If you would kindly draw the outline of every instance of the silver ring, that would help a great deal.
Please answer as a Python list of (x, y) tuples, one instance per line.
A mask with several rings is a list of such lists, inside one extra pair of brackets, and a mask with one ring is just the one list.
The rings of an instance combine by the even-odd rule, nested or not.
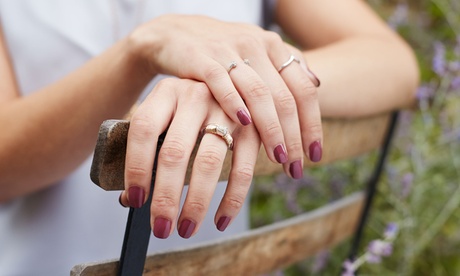
[(294, 61), (300, 64), (300, 59), (296, 58), (295, 56), (291, 54), (288, 60), (279, 67), (278, 72), (281, 73), (281, 71), (287, 67)]
[(250, 66), (250, 62), (249, 59), (243, 59), (243, 61), (246, 65)]
[(228, 67), (227, 70), (228, 73), (230, 73), (230, 71), (236, 67), (237, 67), (237, 63), (236, 61), (232, 61)]
[(221, 126), (217, 124), (211, 123), (212, 124), (208, 124), (203, 130), (202, 129), (203, 135), (209, 133), (216, 135), (222, 138), (226, 143), (229, 150), (233, 150), (233, 138), (229, 132), (227, 127)]

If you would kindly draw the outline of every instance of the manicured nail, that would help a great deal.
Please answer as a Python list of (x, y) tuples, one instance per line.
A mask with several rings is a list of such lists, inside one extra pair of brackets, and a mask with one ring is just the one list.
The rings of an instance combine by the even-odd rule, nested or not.
[(171, 230), (171, 221), (168, 219), (160, 217), (156, 217), (154, 223), (154, 228), (153, 232), (155, 237), (162, 239), (166, 239), (168, 237)]
[(242, 109), (237, 112), (237, 116), (242, 125), (246, 126), (252, 123), (252, 121), (250, 117), (246, 111)]
[(121, 198), (123, 193), (120, 193), (120, 195), (118, 199), (120, 205), (125, 208), (129, 206), (125, 206), (122, 202)]
[(128, 194), (129, 206), (133, 208), (141, 208), (144, 203), (145, 193), (143, 189), (141, 187), (137, 186), (131, 186), (128, 190)]
[(186, 219), (181, 222), (178, 232), (181, 237), (186, 239), (190, 238), (196, 226), (196, 224), (190, 220)]
[(321, 145), (319, 141), (314, 141), (309, 147), (309, 157), (312, 162), (318, 162), (321, 160), (322, 156), (322, 149)]
[(297, 179), (301, 179), (303, 176), (303, 170), (302, 165), (300, 160), (299, 160), (292, 162), (290, 165), (289, 170), (292, 177), (292, 178)]
[(286, 163), (288, 160), (287, 153), (285, 148), (283, 144), (279, 144), (279, 145), (275, 147), (274, 152), (275, 159), (280, 163)]
[(231, 218), (226, 216), (222, 216), (224, 217), (220, 217), (218, 221), (216, 227), (217, 225), (217, 229), (222, 232), (226, 229), (229, 224), (231, 220)]
[(315, 86), (315, 87), (319, 87), (321, 83), (317, 76), (310, 70), (306, 64), (302, 63), (301, 66), (302, 69), (306, 72), (308, 76)]

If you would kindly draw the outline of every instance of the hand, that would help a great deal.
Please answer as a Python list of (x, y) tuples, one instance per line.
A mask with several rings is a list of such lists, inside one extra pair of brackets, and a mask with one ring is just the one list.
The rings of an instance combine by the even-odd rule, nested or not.
[[(201, 16), (173, 15), (166, 15), (157, 18), (141, 26), (129, 37), (142, 59), (148, 61), (149, 69), (154, 72), (173, 75), (183, 78), (199, 80), (207, 84), (213, 95), (227, 115), (235, 122), (239, 122), (243, 125), (250, 124), (253, 120), (262, 140), (269, 158), (275, 162), (283, 163), (286, 173), (295, 178), (302, 178), (303, 151), (313, 161), (319, 161), (321, 157), (322, 132), (319, 106), (316, 88), (320, 83), (317, 79), (303, 70), (300, 62), (293, 61), (281, 71), (280, 67), (294, 54), (297, 58), (301, 58), (301, 53), (292, 51), (282, 40), (278, 34), (247, 24), (228, 23)], [(249, 59), (250, 65), (245, 64), (244, 59)], [(230, 66), (235, 61), (236, 67)]]
[(216, 213), (215, 222), (219, 230), (223, 231), (230, 220), (236, 217), (245, 199), (252, 180), (253, 172), (260, 146), (260, 139), (254, 127), (240, 127), (227, 116), (214, 98), (205, 84), (195, 81), (169, 78), (162, 80), (135, 112), (132, 117), (129, 130), (125, 169), (125, 189), (120, 198), (122, 204), (137, 208), (143, 205), (149, 192), (156, 147), (159, 135), (168, 129), (164, 142), (159, 153), (155, 185), (151, 208), (151, 219), (154, 235), (159, 238), (167, 238), (173, 230), (177, 221), (179, 235), (187, 239), (198, 231), (207, 210), (220, 174), (224, 159), (228, 149), (226, 141), (214, 134), (203, 134), (194, 163), (187, 197), (179, 216), (179, 205), (187, 167), (191, 153), (203, 128), (210, 124), (215, 123), (228, 128), (234, 140), (232, 167), (226, 192)]

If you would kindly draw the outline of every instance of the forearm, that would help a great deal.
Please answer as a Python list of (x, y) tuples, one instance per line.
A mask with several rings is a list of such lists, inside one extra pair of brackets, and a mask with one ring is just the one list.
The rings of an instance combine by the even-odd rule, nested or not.
[(0, 202), (41, 189), (64, 177), (78, 166), (91, 152), (95, 143), (99, 125), (104, 119), (121, 117), (125, 114), (136, 100), (142, 90), (151, 79), (152, 75), (140, 70), (137, 61), (126, 49), (126, 41), (121, 41), (102, 55), (92, 60), (63, 79), (26, 97), (20, 97), (0, 103), (0, 124), (3, 130), (0, 136)]
[(348, 38), (314, 50), (303, 52), (310, 68), (321, 80), (321, 86), (318, 90), (321, 112), (323, 117), (349, 117), (364, 116), (383, 112), (399, 108), (405, 108), (410, 106), (414, 103), (415, 93), (419, 78), (416, 60), (411, 50), (403, 42), (396, 38), (364, 37)]

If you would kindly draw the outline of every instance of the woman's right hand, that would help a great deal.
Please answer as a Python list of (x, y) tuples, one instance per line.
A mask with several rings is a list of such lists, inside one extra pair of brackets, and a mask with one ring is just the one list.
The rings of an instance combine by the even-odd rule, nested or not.
[[(159, 238), (168, 238), (177, 222), (179, 235), (187, 239), (196, 233), (206, 213), (220, 175), (224, 159), (228, 149), (227, 141), (215, 134), (203, 134), (202, 130), (207, 126), (217, 124), (227, 128), (234, 140), (232, 166), (226, 191), (215, 216), (216, 227), (222, 232), (237, 215), (247, 195), (252, 179), (254, 168), (260, 147), (259, 135), (253, 126), (240, 127), (227, 116), (214, 98), (205, 84), (197, 81), (171, 78), (160, 81), (146, 99), (133, 114), (129, 128), (125, 168), (125, 190), (121, 195), (120, 200), (123, 205), (137, 208), (143, 205), (149, 192), (158, 138), (167, 129), (167, 133), (159, 153), (151, 209), (151, 222), (154, 235)], [(181, 194), (190, 157), (199, 137), (202, 137), (193, 165), (192, 174), (188, 191), (182, 210), (179, 210)]]
[[(302, 177), (303, 152), (314, 162), (321, 160), (322, 134), (321, 119), (316, 88), (320, 83), (313, 75), (308, 73), (300, 51), (294, 52), (282, 40), (278, 34), (264, 30), (255, 25), (225, 22), (202, 16), (176, 15), (165, 15), (154, 19), (139, 27), (128, 38), (134, 47), (136, 54), (140, 56), (150, 73), (160, 73), (172, 75), (182, 78), (198, 80), (206, 83), (215, 98), (228, 116), (235, 122), (246, 125), (253, 121), (259, 133), (269, 158), (274, 162), (282, 163), (287, 174), (295, 178)], [(288, 60), (292, 62), (281, 70)], [(291, 60), (293, 54), (297, 60)]]

